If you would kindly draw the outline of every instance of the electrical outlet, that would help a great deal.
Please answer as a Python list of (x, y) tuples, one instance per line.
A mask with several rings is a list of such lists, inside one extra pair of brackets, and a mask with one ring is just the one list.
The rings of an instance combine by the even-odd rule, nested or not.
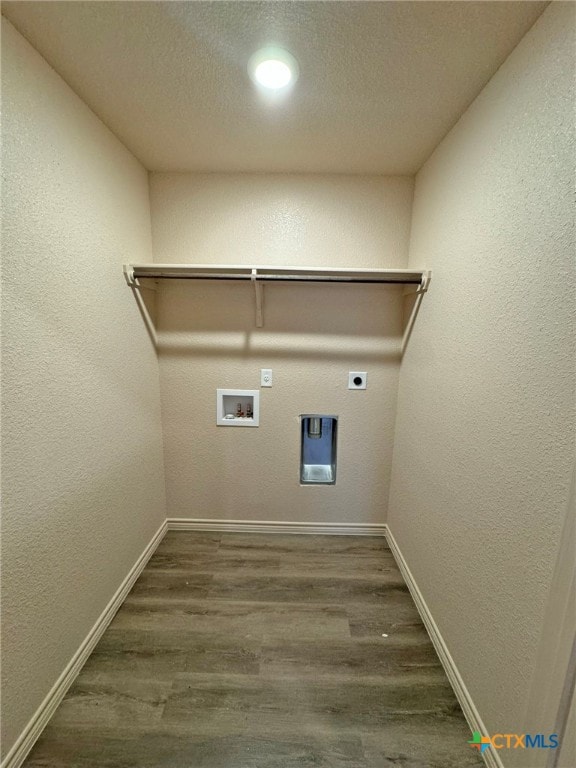
[(272, 369), (261, 369), (261, 387), (272, 387)]
[(367, 387), (367, 372), (363, 372), (351, 371), (348, 375), (348, 389), (359, 390), (365, 390)]

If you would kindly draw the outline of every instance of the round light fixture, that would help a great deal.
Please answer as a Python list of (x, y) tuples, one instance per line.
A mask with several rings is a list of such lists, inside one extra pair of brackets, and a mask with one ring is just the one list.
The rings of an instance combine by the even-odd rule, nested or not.
[(284, 62), (277, 59), (267, 59), (256, 66), (254, 73), (254, 78), (258, 83), (264, 87), (272, 89), (277, 89), (285, 87), (292, 79), (292, 73), (290, 69)]
[(275, 48), (265, 48), (252, 55), (248, 64), (248, 73), (255, 84), (269, 91), (279, 91), (286, 88), (295, 82), (298, 76), (298, 64), (292, 55), (283, 49)]

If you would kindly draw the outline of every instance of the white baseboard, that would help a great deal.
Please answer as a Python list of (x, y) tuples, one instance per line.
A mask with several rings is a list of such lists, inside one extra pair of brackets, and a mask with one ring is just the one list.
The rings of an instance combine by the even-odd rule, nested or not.
[[(425, 600), (389, 527), (385, 525), (385, 532), (386, 538), (397, 564), (402, 574), (437, 653), (462, 709), (465, 717), (472, 731), (477, 731), (486, 736), (488, 731), (475, 705), (463, 679), (434, 620)], [(505, 768), (498, 754), (491, 747), (481, 754), (488, 768)]]
[(261, 533), (312, 534), (337, 535), (356, 535), (385, 536), (385, 524), (358, 524), (344, 523), (302, 522), (231, 520), (226, 520), (175, 518), (167, 518), (168, 530), (228, 532)]
[(32, 748), (73, 682), (142, 571), (166, 532), (167, 528), (166, 522), (163, 522), (118, 589), (86, 637), (9, 752), (2, 763), (0, 768), (19, 768)]

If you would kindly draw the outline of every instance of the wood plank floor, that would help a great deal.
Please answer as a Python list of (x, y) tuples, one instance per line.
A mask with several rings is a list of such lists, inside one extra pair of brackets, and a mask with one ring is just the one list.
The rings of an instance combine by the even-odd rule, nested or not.
[(168, 532), (28, 758), (25, 767), (75, 768), (402, 768), (470, 768), (485, 764), (467, 742), (471, 734), (384, 538)]

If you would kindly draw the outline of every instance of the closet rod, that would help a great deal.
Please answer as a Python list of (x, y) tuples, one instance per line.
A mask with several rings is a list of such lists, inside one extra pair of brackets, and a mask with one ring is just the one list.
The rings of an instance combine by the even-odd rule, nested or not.
[[(420, 284), (421, 280), (417, 278), (404, 279), (400, 281), (396, 279), (376, 278), (352, 278), (336, 276), (331, 277), (311, 276), (273, 275), (267, 275), (257, 274), (256, 279), (262, 282), (282, 281), (289, 282), (316, 282), (325, 283), (330, 282), (386, 284)], [(251, 280), (251, 276), (235, 275), (203, 274), (155, 274), (147, 273), (144, 275), (134, 274), (135, 278), (141, 277), (167, 279), (221, 280), (235, 281), (240, 280)]]

